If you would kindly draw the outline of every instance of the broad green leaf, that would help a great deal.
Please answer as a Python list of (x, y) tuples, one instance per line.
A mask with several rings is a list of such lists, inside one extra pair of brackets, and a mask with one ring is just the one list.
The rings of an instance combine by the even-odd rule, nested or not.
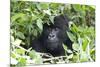
[(79, 15), (75, 15), (70, 18), (72, 19), (81, 18), (83, 17)]
[(12, 58), (16, 58), (17, 57), (16, 54), (11, 53), (10, 55)]
[(21, 13), (16, 13), (15, 15), (11, 17), (11, 22), (13, 22), (19, 18), (21, 18), (25, 16), (25, 14)]
[(43, 10), (45, 10), (49, 8), (49, 4), (47, 3), (40, 3), (36, 5), (39, 10), (45, 9)]
[(72, 25), (71, 30), (76, 33), (78, 33), (79, 29), (73, 22)]
[(76, 63), (79, 62), (79, 54), (75, 54), (77, 55), (73, 55), (73, 60), (72, 61)]
[(32, 15), (32, 19), (33, 21), (37, 19), (38, 17), (32, 13), (31, 13)]
[(89, 6), (92, 7), (94, 9), (97, 7), (93, 5)]
[(82, 45), (83, 51), (85, 51), (89, 42), (90, 41), (86, 38), (81, 39), (83, 40)]
[(18, 66), (25, 66), (26, 64), (26, 58), (25, 58), (19, 57), (21, 58), (18, 58), (19, 63)]
[(25, 54), (25, 50), (21, 49), (16, 49), (16, 52), (21, 55), (24, 55)]
[(72, 45), (74, 50), (79, 51), (80, 46), (79, 45), (78, 43), (73, 43), (73, 45)]
[(16, 36), (22, 39), (25, 39), (25, 37), (23, 33), (22, 32), (18, 32), (17, 31)]
[(77, 4), (72, 6), (74, 7), (73, 8), (77, 11), (81, 11), (82, 9), (81, 5)]
[(29, 52), (29, 56), (33, 59), (37, 57), (37, 53), (33, 50)]
[(27, 28), (29, 32), (30, 35), (32, 33), (33, 25), (32, 24), (28, 24), (27, 27)]
[(57, 4), (53, 3), (51, 3), (50, 5), (50, 9), (51, 8), (54, 10), (59, 8), (59, 4), (55, 3)]
[(40, 6), (42, 9), (48, 9), (49, 8), (49, 4), (47, 3), (41, 3)]
[(72, 34), (73, 33), (67, 32), (67, 34), (71, 41), (74, 41), (72, 42), (76, 41), (76, 37)]
[(9, 37), (11, 38), (11, 42), (14, 42), (14, 37), (13, 36)]
[(90, 52), (91, 54), (95, 52), (95, 48), (94, 48), (90, 50)]
[(96, 56), (95, 52), (95, 48), (94, 48), (90, 50), (90, 54), (92, 59), (95, 61)]
[(35, 61), (35, 64), (42, 64), (42, 62), (43, 62), (41, 57), (39, 55)]
[(54, 24), (54, 17), (56, 16), (50, 16), (49, 18), (52, 23)]
[(85, 62), (89, 61), (88, 58), (89, 60), (87, 53), (83, 51), (82, 52), (80, 55), (80, 60), (81, 62)]
[(79, 37), (78, 40), (79, 45), (82, 46), (82, 41), (83, 43), (82, 38)]
[(43, 24), (42, 26), (43, 21), (40, 19), (38, 19), (37, 21), (37, 25), (42, 31), (43, 29)]
[(38, 33), (36, 29), (33, 30), (33, 35), (36, 36), (37, 36)]
[(81, 54), (83, 50), (82, 47), (82, 41), (83, 43), (82, 38), (79, 37), (78, 39), (79, 49), (80, 54)]
[(40, 55), (38, 54), (33, 50), (32, 51), (31, 50), (29, 54), (30, 56), (34, 61), (35, 64), (41, 64), (42, 63), (42, 59)]
[(23, 40), (17, 39), (12, 43), (15, 45), (20, 45), (22, 41)]
[(67, 50), (67, 46), (63, 44), (64, 51), (65, 50)]
[(48, 8), (48, 10), (43, 10), (43, 12), (51, 16), (51, 12)]

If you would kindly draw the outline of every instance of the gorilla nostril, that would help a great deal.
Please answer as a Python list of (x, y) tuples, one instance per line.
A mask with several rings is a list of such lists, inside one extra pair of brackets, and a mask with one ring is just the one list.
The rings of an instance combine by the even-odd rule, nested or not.
[(48, 35), (52, 38), (53, 37), (55, 37), (55, 35), (53, 34)]
[(55, 37), (55, 35), (50, 36), (53, 37)]
[(55, 35), (53, 34), (51, 34), (47, 37), (50, 39), (54, 39), (55, 37)]

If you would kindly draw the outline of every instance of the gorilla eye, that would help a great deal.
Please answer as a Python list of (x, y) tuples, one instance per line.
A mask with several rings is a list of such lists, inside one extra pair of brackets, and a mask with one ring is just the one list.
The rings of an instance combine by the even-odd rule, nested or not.
[(49, 28), (49, 31), (51, 31), (51, 28)]
[(60, 29), (56, 28), (55, 27), (55, 31), (58, 31)]

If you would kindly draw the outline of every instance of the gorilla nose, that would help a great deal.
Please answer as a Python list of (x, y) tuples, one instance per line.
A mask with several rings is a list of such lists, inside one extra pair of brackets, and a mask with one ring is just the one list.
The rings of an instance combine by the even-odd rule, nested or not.
[(54, 37), (56, 36), (51, 34), (50, 37)]
[(48, 35), (52, 38), (53, 37), (55, 37), (55, 35), (53, 34)]
[(49, 34), (48, 38), (50, 39), (54, 39), (55, 37), (55, 35), (53, 34)]

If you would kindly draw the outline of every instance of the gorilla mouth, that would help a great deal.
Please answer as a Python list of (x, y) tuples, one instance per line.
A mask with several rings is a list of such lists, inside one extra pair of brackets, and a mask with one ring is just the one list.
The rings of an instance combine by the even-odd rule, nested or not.
[(49, 43), (53, 43), (58, 42), (60, 41), (57, 39), (47, 39), (48, 44)]

